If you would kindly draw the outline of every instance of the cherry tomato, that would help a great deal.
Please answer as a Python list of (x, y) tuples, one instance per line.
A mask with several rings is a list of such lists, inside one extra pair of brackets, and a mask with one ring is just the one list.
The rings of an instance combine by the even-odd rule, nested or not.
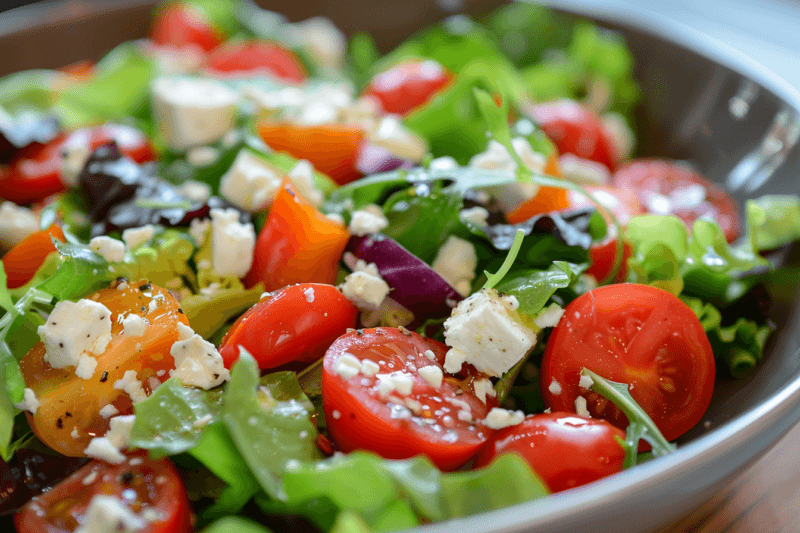
[[(447, 349), (446, 345), (411, 332), (388, 327), (353, 331), (342, 336), (331, 345), (324, 358), (322, 384), (323, 402), (328, 431), (340, 450), (347, 452), (358, 449), (373, 451), (386, 458), (401, 459), (424, 454), (442, 470), (454, 470), (468, 461), (494, 431), (472, 420), (484, 419), (490, 407), (498, 405), (493, 398), (487, 397), (487, 406), (476, 396), (470, 380), (462, 381), (447, 375), (438, 387), (420, 376), (421, 368), (432, 367), (441, 372)], [(347, 379), (340, 369), (344, 365), (340, 360), (348, 354), (363, 362), (370, 361), (373, 367)], [(403, 372), (401, 379), (412, 380), (410, 392), (388, 388), (389, 374)], [(463, 420), (458, 413), (466, 411), (471, 420)], [(432, 359), (423, 354), (432, 351)]]
[(618, 160), (618, 156), (614, 142), (610, 134), (606, 129), (598, 115), (588, 108), (572, 100), (564, 99), (536, 105), (532, 110), (532, 117), (537, 124), (555, 144), (560, 154), (568, 153), (603, 164), (613, 172)]
[(227, 369), (238, 359), (240, 345), (253, 355), (261, 369), (273, 368), (296, 361), (309, 363), (319, 359), (333, 342), (349, 328), (355, 327), (359, 310), (333, 286), (314, 283), (302, 283), (287, 287), (262, 300), (251, 308), (235, 322), (222, 341), (220, 351)]
[(614, 438), (625, 439), (625, 432), (601, 419), (589, 419), (577, 416), (573, 413), (557, 412), (528, 416), (523, 423), (500, 430), (490, 439), (473, 460), (473, 466), (479, 468), (487, 465), (502, 453), (516, 453), (526, 460), (553, 493), (587, 484), (622, 470), (625, 453), (624, 449)]
[(716, 221), (724, 233), (728, 242), (734, 241), (740, 235), (740, 222), (736, 202), (718, 185), (713, 183), (698, 173), (674, 161), (654, 159), (632, 160), (621, 166), (612, 177), (612, 184), (618, 188), (632, 190), (648, 212), (665, 215), (674, 215), (681, 219), (689, 226), (698, 218), (705, 217)]
[(306, 77), (305, 71), (300, 61), (292, 52), (273, 43), (253, 40), (244, 42), (240, 41), (227, 43), (219, 47), (209, 55), (206, 65), (207, 70), (213, 74), (251, 72), (260, 72), (264, 71), (284, 81), (296, 83), (302, 82)]
[(219, 31), (213, 27), (203, 14), (190, 4), (181, 2), (176, 2), (168, 4), (156, 14), (151, 33), (151, 40), (159, 45), (168, 45), (176, 47), (184, 47), (190, 45), (198, 46), (204, 51), (209, 52), (218, 46), (223, 41), (223, 37)]
[(61, 179), (62, 151), (72, 148), (85, 147), (92, 150), (112, 140), (116, 141), (121, 151), (139, 163), (155, 160), (155, 152), (149, 140), (144, 133), (133, 127), (114, 124), (104, 124), (80, 129), (68, 134), (62, 134), (48, 144), (29, 147), (21, 151), (15, 159), (4, 170), (0, 166), (0, 196), (20, 204), (25, 204), (40, 201), (53, 194), (63, 191), (65, 186)]
[(139, 516), (145, 524), (137, 533), (187, 533), (192, 530), (190, 506), (186, 490), (177, 471), (168, 459), (154, 460), (144, 455), (137, 455), (117, 466), (98, 461), (92, 461), (47, 492), (30, 500), (14, 517), (16, 529), (28, 533), (65, 533), (73, 531), (87, 520), (86, 514), (94, 497), (100, 495), (117, 497), (120, 503)]
[(381, 102), (383, 110), (387, 113), (404, 115), (429, 101), (453, 79), (453, 74), (435, 60), (428, 59), (423, 61), (413, 60), (400, 63), (376, 75), (371, 81), (366, 89), (364, 94), (373, 96)]
[(545, 404), (554, 410), (575, 412), (575, 401), (578, 396), (584, 397), (592, 417), (605, 419), (620, 428), (627, 428), (628, 421), (618, 408), (597, 394), (579, 387), (580, 371), (585, 367), (612, 381), (629, 384), (630, 394), (653, 420), (667, 439), (672, 440), (683, 434), (700, 420), (710, 403), (714, 385), (715, 363), (712, 350), (702, 326), (692, 310), (671, 293), (650, 286), (634, 284), (617, 284), (597, 288), (581, 296), (568, 305), (561, 320), (549, 337), (542, 360), (541, 383)]
[(249, 287), (262, 280), (267, 291), (275, 290), (294, 283), (308, 282), (332, 285), (335, 280), (339, 262), (349, 239), (349, 234), (344, 226), (328, 218), (300, 196), (288, 180), (284, 180), (274, 200), (267, 221), (257, 239), (252, 268), (245, 279)]
[(317, 170), (329, 176), (338, 183), (342, 185), (359, 178), (361, 174), (357, 169), (357, 164), (362, 147), (365, 142), (365, 132), (360, 126), (340, 124), (327, 124), (316, 126), (305, 126), (287, 123), (261, 122), (257, 127), (258, 133), (267, 145), (277, 151), (284, 151), (296, 158), (309, 160)]
[[(74, 457), (81, 456), (92, 437), (105, 434), (109, 427), (108, 420), (100, 416), (99, 411), (110, 403), (122, 414), (131, 414), (133, 401), (126, 392), (114, 388), (114, 384), (129, 370), (135, 370), (146, 394), (152, 391), (151, 378), (161, 382), (169, 378), (169, 370), (176, 368), (170, 352), (172, 344), (179, 339), (178, 322), (188, 325), (187, 319), (170, 293), (143, 280), (121, 290), (114, 287), (100, 290), (86, 297), (100, 302), (111, 311), (112, 338), (105, 351), (96, 357), (98, 364), (91, 378), (86, 380), (75, 375), (75, 367), (53, 368), (45, 359), (45, 346), (40, 342), (22, 358), (20, 365), (26, 385), (34, 391), (40, 402), (35, 414), (25, 413), (33, 431), (40, 440), (61, 454)], [(121, 314), (143, 316), (149, 323), (141, 336), (124, 335), (122, 325), (118, 319)], [(150, 311), (150, 304), (155, 301), (154, 310)]]
[(31, 234), (16, 245), (1, 258), (6, 274), (8, 288), (17, 288), (28, 282), (34, 275), (49, 254), (57, 250), (51, 240), (51, 236), (63, 242), (65, 238), (64, 233), (57, 225), (53, 224), (47, 229)]
[[(540, 187), (537, 193), (534, 197), (518, 206), (506, 215), (508, 222), (514, 224), (522, 222), (531, 218), (536, 215), (560, 210), (569, 207), (569, 190), (558, 187)], [(551, 176), (563, 178), (559, 166), (557, 153), (553, 153), (548, 159), (545, 169), (545, 174)]]

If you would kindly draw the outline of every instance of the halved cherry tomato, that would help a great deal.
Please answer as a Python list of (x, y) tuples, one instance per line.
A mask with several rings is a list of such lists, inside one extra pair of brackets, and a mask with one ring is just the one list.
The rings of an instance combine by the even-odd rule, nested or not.
[(568, 153), (603, 164), (613, 172), (618, 160), (616, 147), (610, 134), (606, 129), (598, 115), (588, 108), (572, 100), (564, 99), (535, 105), (532, 110), (532, 118), (543, 131), (555, 144), (560, 154)]
[(49, 254), (57, 250), (51, 240), (51, 236), (63, 242), (65, 239), (64, 232), (54, 224), (45, 230), (39, 231), (30, 235), (17, 244), (2, 257), (2, 261), (6, 274), (8, 288), (17, 288), (28, 282), (34, 275)]
[(297, 57), (289, 50), (270, 42), (253, 40), (253, 41), (240, 41), (227, 43), (214, 50), (207, 59), (206, 68), (212, 73), (260, 72), (265, 71), (284, 81), (299, 83), (306, 78), (305, 70)]
[(0, 196), (20, 204), (25, 204), (40, 201), (53, 194), (63, 191), (65, 186), (61, 179), (62, 153), (65, 149), (85, 147), (92, 151), (99, 146), (112, 140), (116, 141), (121, 151), (139, 163), (155, 160), (155, 152), (147, 136), (137, 129), (129, 126), (113, 124), (104, 124), (80, 129), (68, 134), (62, 134), (46, 145), (31, 146), (24, 150), (4, 169), (0, 167)]
[(144, 526), (136, 531), (142, 533), (189, 533), (192, 529), (190, 507), (187, 492), (177, 471), (168, 459), (152, 460), (142, 453), (117, 466), (98, 461), (92, 461), (47, 492), (30, 500), (14, 517), (15, 529), (29, 533), (67, 533), (86, 523), (86, 514), (94, 497), (98, 495), (112, 496), (120, 500), (119, 502), (141, 518)]
[(223, 35), (211, 24), (203, 14), (190, 4), (182, 2), (175, 2), (168, 4), (156, 14), (151, 33), (151, 40), (159, 45), (170, 45), (176, 47), (183, 47), (189, 45), (199, 46), (204, 51), (209, 52), (223, 42)]
[(342, 185), (359, 178), (361, 174), (356, 167), (361, 148), (365, 141), (365, 133), (361, 126), (341, 124), (327, 124), (316, 126), (305, 126), (287, 123), (262, 122), (257, 125), (258, 133), (267, 145), (277, 151), (285, 151), (296, 158), (309, 160), (317, 170), (330, 176), (333, 180)]
[[(633, 284), (615, 284), (595, 289), (581, 296), (568, 305), (561, 320), (548, 339), (542, 362), (541, 385), (545, 404), (555, 411), (575, 412), (575, 401), (578, 396), (584, 397), (592, 417), (605, 419), (620, 428), (626, 428), (629, 422), (618, 408), (597, 394), (579, 387), (580, 371), (585, 367), (610, 380), (629, 384), (630, 394), (648, 414), (668, 440), (673, 440), (687, 431), (700, 420), (710, 403), (714, 385), (715, 363), (712, 350), (702, 326), (692, 310), (672, 294), (652, 286)], [(550, 387), (554, 380), (558, 387)]]
[(301, 197), (291, 183), (285, 179), (276, 196), (266, 222), (257, 239), (252, 270), (247, 274), (246, 281), (250, 287), (261, 280), (269, 292), (294, 283), (306, 282), (334, 284), (339, 262), (349, 239), (349, 233), (344, 226), (328, 218)]
[[(507, 218), (508, 222), (514, 224), (522, 222), (529, 219), (538, 214), (561, 210), (570, 206), (568, 193), (567, 189), (556, 187), (541, 187), (537, 192), (536, 196), (518, 206), (514, 210), (507, 214)], [(545, 174), (561, 178), (562, 176), (558, 162), (558, 155), (554, 152), (548, 159), (545, 169)]]
[[(93, 436), (104, 435), (109, 428), (108, 420), (100, 416), (99, 411), (110, 403), (122, 414), (131, 414), (133, 401), (125, 391), (113, 388), (127, 370), (134, 370), (146, 394), (152, 391), (151, 378), (161, 382), (169, 378), (169, 370), (176, 368), (170, 352), (172, 344), (179, 339), (177, 327), (178, 322), (188, 325), (188, 321), (177, 302), (169, 292), (140, 280), (121, 290), (114, 287), (98, 291), (86, 297), (102, 303), (111, 311), (112, 337), (105, 351), (96, 357), (98, 364), (92, 377), (88, 380), (80, 378), (75, 374), (75, 367), (53, 368), (45, 360), (45, 346), (39, 342), (21, 360), (20, 366), (26, 385), (34, 391), (41, 404), (34, 414), (26, 413), (32, 429), (39, 439), (58, 452), (68, 456), (81, 456)], [(140, 315), (149, 322), (142, 336), (125, 335), (118, 316)], [(150, 311), (150, 304), (155, 301), (155, 308)]]
[(453, 75), (448, 70), (435, 60), (429, 59), (423, 61), (413, 60), (403, 62), (375, 75), (365, 90), (365, 94), (373, 96), (381, 102), (383, 110), (387, 113), (404, 115), (427, 102), (453, 79)]
[(237, 320), (222, 340), (220, 351), (227, 369), (239, 358), (239, 346), (244, 347), (257, 361), (260, 369), (275, 368), (294, 361), (309, 363), (319, 359), (333, 342), (349, 328), (355, 327), (359, 310), (333, 286), (314, 283), (302, 283), (284, 288), (257, 303)]
[(614, 438), (625, 439), (625, 433), (602, 419), (589, 419), (577, 416), (573, 413), (557, 412), (528, 416), (521, 424), (500, 430), (490, 439), (477, 455), (472, 463), (475, 468), (486, 466), (502, 453), (516, 453), (528, 462), (531, 467), (547, 485), (551, 492), (557, 492), (587, 484), (622, 470), (625, 453), (624, 449)]
[(736, 240), (740, 233), (740, 222), (736, 203), (721, 186), (713, 183), (700, 174), (675, 161), (654, 159), (632, 160), (621, 166), (612, 176), (612, 184), (618, 188), (632, 190), (648, 212), (665, 215), (673, 215), (683, 220), (689, 228), (696, 218), (705, 217), (716, 221), (722, 230), (728, 242)]
[[(438, 387), (420, 376), (420, 368), (431, 367), (441, 371), (447, 349), (446, 345), (411, 332), (388, 327), (353, 331), (342, 336), (333, 344), (324, 356), (322, 384), (323, 403), (328, 430), (339, 449), (346, 452), (358, 449), (371, 450), (386, 458), (401, 459), (424, 454), (442, 470), (453, 470), (467, 462), (494, 431), (471, 420), (481, 420), (497, 402), (489, 396), (485, 405), (476, 395), (469, 380), (463, 381), (447, 375)], [(344, 366), (340, 360), (348, 354), (363, 362), (368, 361), (376, 365), (347, 379), (339, 369)], [(391, 379), (389, 375), (403, 372), (403, 379), (412, 381), (410, 393), (387, 386)], [(464, 410), (472, 419), (465, 420), (458, 414)], [(423, 354), (432, 351), (432, 359)]]

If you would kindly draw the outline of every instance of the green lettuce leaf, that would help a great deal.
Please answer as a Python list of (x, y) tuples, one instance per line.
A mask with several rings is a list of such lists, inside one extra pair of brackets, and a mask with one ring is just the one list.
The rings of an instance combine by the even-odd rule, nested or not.
[(770, 250), (800, 239), (800, 197), (785, 195), (767, 195), (760, 198), (746, 201), (745, 209), (749, 225), (748, 230), (753, 237), (755, 250)]
[(563, 261), (555, 261), (547, 270), (522, 270), (515, 272), (513, 276), (509, 276), (496, 288), (499, 292), (513, 295), (518, 299), (520, 306), (517, 312), (528, 315), (534, 315), (541, 311), (552, 295), (559, 289), (565, 288), (576, 282), (586, 267)]
[(234, 516), (229, 516), (220, 519), (203, 529), (201, 533), (270, 533), (269, 529), (253, 521)]

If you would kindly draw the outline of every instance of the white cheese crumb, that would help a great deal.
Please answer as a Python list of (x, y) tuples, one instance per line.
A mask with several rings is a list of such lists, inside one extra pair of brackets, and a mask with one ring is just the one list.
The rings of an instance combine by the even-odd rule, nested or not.
[(474, 246), (467, 240), (451, 235), (440, 248), (431, 266), (440, 275), (464, 298), (471, 293), (471, 282), (474, 278), (478, 259)]
[(107, 261), (111, 263), (123, 261), (124, 258), (125, 246), (123, 242), (107, 236), (99, 236), (91, 239), (89, 243), (89, 248)]
[(147, 398), (147, 395), (143, 388), (141, 381), (137, 379), (137, 374), (135, 370), (127, 370), (123, 375), (123, 377), (115, 382), (112, 387), (116, 390), (121, 390), (130, 396), (131, 400), (135, 403), (142, 401)]
[(123, 328), (123, 337), (133, 336), (134, 337), (143, 335), (145, 333), (147, 326), (147, 322), (139, 315), (131, 313), (124, 318), (122, 322)]
[[(209, 219), (193, 219), (190, 224), (189, 233), (196, 242), (198, 247), (203, 245), (211, 223)], [(198, 264), (198, 268), (203, 268), (202, 266)]]
[(123, 230), (122, 234), (122, 238), (129, 250), (132, 250), (141, 246), (150, 241), (155, 233), (155, 229), (152, 225), (148, 224), (144, 226)]
[(346, 276), (345, 281), (338, 287), (344, 296), (360, 309), (367, 310), (377, 310), (390, 291), (389, 286), (380, 275), (377, 266), (373, 263), (367, 263), (359, 259), (355, 263), (354, 271)]
[(35, 415), (37, 410), (40, 405), (40, 402), (36, 396), (35, 392), (29, 388), (24, 388), (23, 401), (15, 405), (15, 407), (23, 411), (27, 411)]
[(592, 378), (588, 375), (581, 374), (579, 382), (579, 387), (581, 387), (587, 389), (591, 389), (594, 383)]
[(193, 427), (197, 429), (201, 429), (205, 427), (208, 423), (212, 421), (213, 417), (214, 416), (209, 413), (198, 419), (193, 422)]
[[(478, 154), (469, 160), (469, 166), (491, 170), (503, 171), (516, 176), (518, 164), (505, 146), (495, 140), (491, 140), (488, 145), (486, 151)], [(524, 202), (536, 196), (539, 190), (539, 186), (528, 182), (516, 182), (503, 185), (491, 187), (490, 191), (504, 212), (510, 212)], [(547, 163), (546, 158), (541, 154), (534, 152), (527, 140), (520, 137), (512, 139), (512, 145), (515, 151), (526, 166), (534, 173), (543, 174)]]
[(487, 378), (481, 378), (473, 381), (473, 386), (475, 394), (478, 399), (485, 404), (487, 395), (491, 397), (496, 397), (496, 391), (491, 381)]
[(587, 402), (585, 398), (579, 395), (575, 400), (575, 405), (576, 413), (580, 416), (588, 418), (591, 418), (591, 415), (587, 407)]
[(137, 515), (120, 499), (114, 496), (102, 494), (97, 494), (92, 499), (89, 506), (84, 515), (83, 521), (80, 526), (75, 529), (75, 533), (131, 533), (144, 529), (147, 525), (147, 521)]
[(112, 404), (108, 404), (102, 408), (99, 413), (102, 418), (107, 419), (117, 415), (119, 412), (117, 408)]
[(607, 167), (600, 163), (586, 159), (581, 158), (572, 154), (566, 153), (559, 156), (559, 167), (565, 179), (572, 182), (583, 185), (595, 185), (604, 186), (609, 182), (611, 175)]
[(543, 329), (549, 327), (556, 327), (563, 315), (564, 311), (558, 304), (553, 303), (538, 314), (534, 320), (534, 323), (539, 327)]
[(380, 370), (380, 366), (372, 360), (366, 359), (361, 362), (361, 373), (366, 376), (370, 377), (376, 375)]
[(63, 368), (77, 365), (83, 353), (98, 355), (103, 353), (111, 339), (111, 311), (102, 304), (89, 299), (83, 299), (78, 302), (64, 301), (58, 302), (44, 325), (40, 326), (37, 331), (45, 347), (46, 351), (44, 358), (53, 368)]
[(433, 387), (438, 389), (442, 385), (443, 379), (443, 371), (439, 366), (435, 365), (431, 365), (419, 368), (418, 372), (420, 376), (428, 382)]
[(125, 461), (125, 455), (121, 453), (119, 449), (111, 443), (111, 441), (106, 437), (93, 437), (87, 447), (83, 452), (86, 456), (102, 460), (111, 464), (120, 464)]
[(211, 210), (212, 257), (211, 261), (214, 269), (220, 276), (234, 275), (240, 278), (244, 277), (250, 269), (252, 265), (256, 239), (255, 231), (252, 223), (243, 224), (239, 223), (239, 213), (234, 209), (228, 209), (224, 210), (215, 208)]
[(0, 205), (0, 250), (6, 250), (11, 248), (33, 233), (39, 230), (39, 219), (29, 208), (18, 206), (13, 202), (9, 201), (3, 201)]
[(524, 413), (519, 410), (515, 411), (511, 411), (501, 408), (495, 407), (490, 410), (483, 422), (483, 424), (492, 429), (500, 429), (520, 424), (524, 421), (525, 417)]
[(470, 208), (462, 209), (459, 214), (459, 217), (462, 222), (471, 222), (481, 227), (486, 227), (488, 224), (489, 211), (484, 208), (479, 206), (475, 206)]
[[(211, 187), (206, 183), (193, 180), (187, 180), (178, 187), (178, 192), (184, 197), (191, 201), (198, 202), (205, 202), (211, 197), (212, 191)], [(193, 222), (198, 219), (193, 219)]]
[(76, 376), (82, 379), (87, 380), (93, 376), (98, 365), (98, 361), (93, 357), (84, 352), (80, 357), (77, 365), (75, 371)]
[(230, 378), (230, 372), (225, 367), (221, 356), (214, 345), (195, 333), (185, 339), (191, 328), (179, 323), (178, 329), (181, 339), (173, 344), (170, 350), (170, 355), (175, 359), (176, 369), (170, 371), (170, 375), (179, 378), (184, 384), (191, 385), (208, 390), (219, 385)]
[(357, 236), (362, 236), (379, 232), (388, 226), (388, 220), (383, 214), (378, 206), (368, 206), (360, 210), (357, 210), (352, 213), (351, 221), (348, 227), (350, 233)]
[(432, 361), (436, 360), (436, 356), (434, 352), (431, 350), (427, 350), (424, 352), (424, 356), (428, 358), (428, 359)]
[(391, 392), (396, 391), (405, 397), (411, 393), (413, 386), (413, 378), (411, 375), (401, 371), (397, 371), (389, 374), (376, 374), (379, 381), (379, 394), (383, 397), (387, 397)]
[(314, 170), (313, 166), (309, 161), (304, 159), (299, 161), (287, 174), (288, 178), (295, 187), (300, 195), (313, 206), (317, 207), (323, 204), (324, 198), (323, 194), (316, 188), (313, 176)]
[(308, 288), (303, 291), (303, 292), (307, 302), (309, 303), (313, 303), (315, 298), (314, 288)]
[(337, 359), (333, 369), (335, 373), (341, 376), (346, 380), (358, 375), (362, 367), (361, 361), (350, 353), (345, 352)]
[(548, 389), (552, 394), (556, 395), (560, 395), (562, 392), (562, 388), (559, 382), (554, 378), (552, 378), (551, 382), (548, 388)]
[(281, 183), (281, 177), (273, 165), (264, 159), (255, 155), (249, 149), (242, 149), (238, 153), (230, 168), (222, 177), (220, 183), (220, 194), (226, 199), (241, 209), (252, 212), (258, 211), (266, 208), (271, 204)]

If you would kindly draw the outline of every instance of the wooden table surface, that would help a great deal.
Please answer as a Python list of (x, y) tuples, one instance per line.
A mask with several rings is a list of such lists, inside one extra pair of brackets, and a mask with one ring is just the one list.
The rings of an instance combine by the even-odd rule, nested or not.
[(761, 459), (732, 482), (700, 509), (660, 533), (721, 533), (738, 532), (749, 533), (800, 532), (800, 424), (794, 427)]

